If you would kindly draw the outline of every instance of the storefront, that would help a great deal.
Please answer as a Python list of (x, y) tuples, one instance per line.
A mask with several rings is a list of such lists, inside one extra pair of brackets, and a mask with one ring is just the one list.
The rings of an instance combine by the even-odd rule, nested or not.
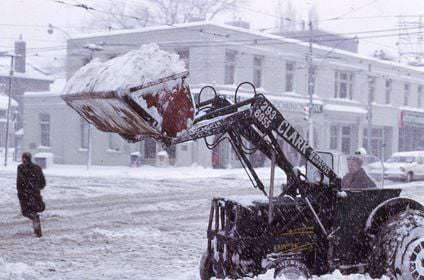
[(424, 112), (413, 111), (403, 110), (400, 115), (399, 141), (399, 151), (407, 151), (424, 150)]
[[(308, 104), (308, 100), (300, 96), (293, 97), (289, 96), (284, 96), (266, 95), (267, 98), (276, 106), (286, 119), (288, 119), (301, 135), (307, 139), (308, 124), (304, 117), (304, 109)], [(215, 168), (225, 168), (240, 167), (240, 163), (236, 154), (227, 140), (224, 140), (212, 149), (212, 166)], [(299, 153), (282, 139), (278, 138), (277, 140), (280, 144), (287, 159), (295, 166), (303, 165), (304, 161)], [(254, 167), (260, 167), (266, 165), (269, 160), (259, 150), (249, 155), (250, 161)], [(312, 107), (312, 112), (315, 117), (322, 115), (323, 109), (323, 104), (319, 101), (315, 100)], [(316, 145), (319, 141), (319, 129), (315, 129), (314, 138)], [(252, 94), (248, 94), (243, 92), (238, 95), (241, 100), (252, 96)], [(245, 143), (246, 148), (254, 148), (250, 143)], [(228, 92), (220, 90), (219, 94), (227, 93)]]
[(326, 147), (331, 150), (335, 150), (343, 152), (345, 154), (352, 154), (360, 145), (359, 139), (361, 138), (360, 124), (363, 123), (366, 114), (366, 110), (360, 107), (354, 106), (335, 104), (326, 104), (324, 107), (324, 113), (326, 125), (322, 127), (323, 130), (327, 130), (328, 140)]
[(367, 150), (369, 154), (373, 155), (379, 158), (381, 158), (384, 153), (384, 158), (388, 158), (391, 154), (392, 148), (392, 143), (393, 131), (392, 127), (384, 126), (373, 126), (371, 136), (371, 148), (368, 148), (368, 129), (366, 128), (363, 129), (363, 137), (362, 146)]

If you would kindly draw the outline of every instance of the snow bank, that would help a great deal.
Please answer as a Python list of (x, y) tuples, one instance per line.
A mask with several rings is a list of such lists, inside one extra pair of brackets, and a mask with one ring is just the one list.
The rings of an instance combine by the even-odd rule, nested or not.
[(39, 279), (36, 274), (27, 264), (23, 263), (10, 263), (6, 262), (3, 258), (0, 258), (0, 279), (17, 280), (24, 280)]
[(69, 94), (83, 92), (93, 92), (119, 90), (125, 88), (136, 86), (150, 82), (185, 71), (185, 66), (183, 61), (179, 59), (178, 55), (161, 50), (157, 44), (142, 45), (139, 49), (130, 51), (123, 55), (104, 62), (95, 59), (90, 63), (79, 69), (68, 82), (63, 90), (63, 94)]
[(145, 229), (138, 227), (139, 228), (134, 228), (115, 230), (109, 230), (98, 228), (94, 229), (92, 233), (97, 234), (103, 236), (110, 239), (129, 238), (141, 238), (152, 237), (152, 235), (155, 235), (160, 236), (161, 232), (157, 229), (155, 229), (151, 227), (145, 227)]
[[(218, 178), (220, 177), (236, 179), (247, 179), (244, 169), (239, 168), (227, 169), (216, 169), (199, 166), (175, 167), (158, 167), (146, 165), (143, 165), (137, 168), (122, 166), (92, 166), (89, 170), (83, 165), (64, 165), (56, 164), (43, 171), (48, 176), (75, 177), (79, 178), (90, 177), (113, 178), (130, 178), (156, 180), (173, 179), (179, 179), (184, 180), (188, 179), (211, 178)], [(265, 167), (257, 168), (256, 171), (261, 178), (268, 179), (270, 175), (269, 168)], [(276, 173), (276, 181), (279, 183), (285, 182), (286, 178), (284, 173)], [(0, 166), (0, 170), (15, 172), (16, 167), (5, 168)]]

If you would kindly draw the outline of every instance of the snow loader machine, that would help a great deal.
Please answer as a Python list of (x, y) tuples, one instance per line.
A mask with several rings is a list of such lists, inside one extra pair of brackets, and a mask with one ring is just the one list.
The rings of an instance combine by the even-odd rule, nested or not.
[[(266, 199), (246, 205), (230, 199), (216, 198), (212, 199), (207, 232), (207, 249), (200, 262), (200, 275), (202, 280), (214, 277), (218, 279), (237, 279), (259, 275), (273, 269), (275, 278), (288, 279), (308, 278), (314, 275), (322, 275), (338, 270), (345, 274), (356, 273), (368, 273), (372, 278), (386, 275), (393, 279), (424, 279), (424, 206), (413, 200), (400, 197), (401, 189), (342, 189), (341, 180), (333, 170), (333, 154), (316, 152), (278, 109), (262, 94), (257, 93), (253, 84), (246, 82), (239, 85), (235, 91), (233, 100), (217, 93), (213, 87), (207, 86), (202, 89), (195, 100), (191, 96), (185, 74), (168, 77), (157, 82), (119, 92), (95, 93), (79, 93), (63, 96), (64, 100), (83, 117), (102, 131), (118, 133), (129, 141), (137, 142), (146, 137), (151, 137), (167, 146), (203, 138), (209, 149), (226, 139), (230, 142), (254, 187), (263, 193)], [(258, 150), (271, 160), (271, 169), (278, 167), (285, 172), (287, 180), (280, 195), (272, 196), (272, 179), (268, 192), (255, 170), (249, 156)], [(281, 140), (296, 149), (307, 162), (306, 174), (291, 164), (282, 150)], [(251, 97), (240, 100), (238, 93), (241, 86), (251, 86)], [(214, 93), (212, 97), (202, 100), (202, 93), (209, 89)], [(154, 115), (151, 109), (157, 106)]]

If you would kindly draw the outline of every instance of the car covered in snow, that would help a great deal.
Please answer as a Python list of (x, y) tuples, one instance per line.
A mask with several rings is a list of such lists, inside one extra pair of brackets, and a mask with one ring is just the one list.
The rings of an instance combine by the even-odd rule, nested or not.
[(361, 157), (363, 161), (363, 168), (369, 177), (370, 176), (379, 186), (381, 182), (382, 184), (383, 178), (383, 163), (381, 159), (373, 155), (372, 155), (366, 154), (368, 155), (361, 155)]
[(403, 180), (407, 182), (410, 182), (417, 179), (424, 179), (424, 151), (409, 151), (407, 152), (398, 152), (393, 154), (384, 164), (384, 176), (386, 179), (397, 180)]

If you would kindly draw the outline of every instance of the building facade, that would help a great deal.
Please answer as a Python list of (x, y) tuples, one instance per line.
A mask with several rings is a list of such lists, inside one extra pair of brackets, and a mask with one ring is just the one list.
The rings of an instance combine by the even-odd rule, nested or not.
[[(67, 78), (71, 77), (74, 72), (86, 63), (89, 56), (96, 56), (102, 59), (108, 59), (144, 44), (153, 42), (159, 44), (164, 49), (178, 53), (185, 61), (190, 74), (191, 93), (198, 94), (202, 86), (208, 84), (215, 86), (219, 94), (232, 96), (238, 83), (249, 80), (276, 105), (284, 115), (307, 138), (308, 124), (304, 117), (304, 109), (308, 104), (308, 68), (307, 59), (309, 52), (307, 43), (275, 35), (265, 34), (242, 28), (204, 22), (177, 25), (153, 27), (80, 36), (68, 43)], [(364, 147), (372, 154), (386, 158), (396, 151), (424, 149), (424, 106), (423, 102), (424, 70), (360, 55), (351, 52), (314, 45), (312, 60), (314, 79), (314, 89), (312, 115), (314, 129), (313, 146), (319, 149), (334, 149), (350, 154), (360, 147)], [(46, 93), (44, 98), (31, 93), (25, 96), (26, 111), (31, 111), (26, 117), (25, 147), (33, 152), (51, 150), (54, 154), (56, 163), (81, 163), (85, 161), (84, 148), (86, 129), (83, 122), (76, 113), (70, 111), (56, 94)], [(138, 144), (128, 144), (115, 135), (94, 131), (93, 160), (95, 164), (128, 164), (131, 153), (140, 153), (143, 163), (155, 163), (157, 152), (163, 148), (149, 139)], [(238, 160), (228, 144), (224, 142), (210, 152), (200, 140), (181, 144), (168, 151), (172, 163), (179, 165), (199, 164), (204, 166), (225, 167), (238, 166)], [(41, 114), (49, 114), (51, 147), (37, 144), (41, 137), (37, 132), (27, 133), (30, 128), (40, 126)], [(302, 160), (296, 152), (283, 143), (283, 147), (293, 164), (301, 164)], [(101, 44), (104, 51), (84, 54), (83, 47), (88, 44)], [(251, 155), (257, 165), (265, 164), (264, 158), (260, 155)], [(252, 95), (251, 89), (243, 87), (240, 97)], [(371, 147), (367, 148), (369, 120), (371, 125)], [(62, 153), (56, 151), (64, 142), (68, 143)], [(44, 107), (36, 106), (42, 98)], [(62, 129), (52, 129), (58, 125)]]
[[(14, 123), (9, 125), (10, 138), (9, 146), (14, 148), (16, 152), (15, 160), (22, 151), (24, 119), (24, 93), (28, 91), (48, 91), (53, 79), (44, 73), (35, 66), (27, 62), (26, 43), (21, 37), (19, 40), (15, 41), (14, 52), (15, 56), (13, 66), (13, 77), (10, 76), (11, 70), (11, 59), (9, 56), (3, 57), (0, 61), (0, 93), (6, 96), (10, 93), (13, 100), (12, 104), (11, 119)], [(0, 141), (1, 147), (4, 147), (5, 137), (2, 136), (5, 134), (6, 112), (0, 114), (0, 123), (2, 123), (0, 130), (1, 137)]]

